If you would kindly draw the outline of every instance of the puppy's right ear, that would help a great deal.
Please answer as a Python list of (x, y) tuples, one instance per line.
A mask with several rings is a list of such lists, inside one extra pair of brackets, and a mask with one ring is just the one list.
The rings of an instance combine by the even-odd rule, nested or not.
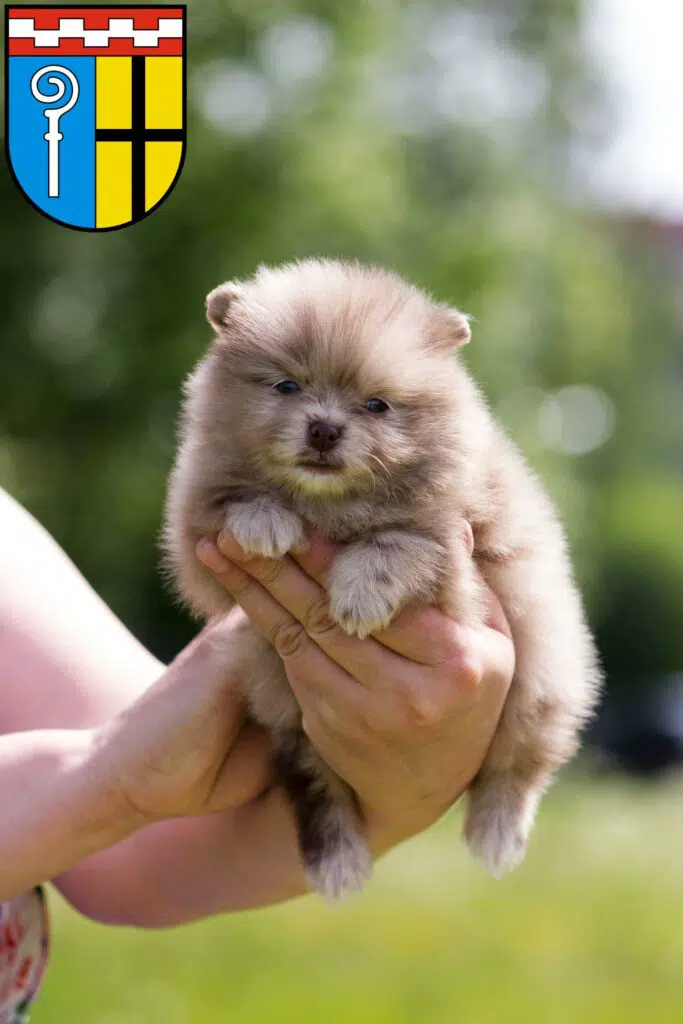
[(243, 293), (242, 285), (236, 280), (219, 285), (209, 293), (206, 299), (206, 312), (207, 320), (219, 334), (227, 325), (227, 315), (231, 306)]

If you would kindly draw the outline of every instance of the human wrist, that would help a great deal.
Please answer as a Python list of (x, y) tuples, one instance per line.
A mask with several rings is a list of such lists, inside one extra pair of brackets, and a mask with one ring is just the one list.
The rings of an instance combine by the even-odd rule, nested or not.
[(117, 762), (117, 738), (110, 722), (104, 725), (83, 731), (81, 741), (74, 753), (75, 773), (80, 776), (84, 802), (84, 812), (94, 847), (94, 852), (118, 842), (149, 823), (141, 811), (131, 802), (123, 785)]
[(126, 837), (137, 827), (134, 818), (119, 799), (99, 746), (98, 730), (66, 730), (54, 729), (0, 735), (0, 805), (3, 809), (3, 829), (0, 833), (0, 902), (56, 876), (80, 861)]

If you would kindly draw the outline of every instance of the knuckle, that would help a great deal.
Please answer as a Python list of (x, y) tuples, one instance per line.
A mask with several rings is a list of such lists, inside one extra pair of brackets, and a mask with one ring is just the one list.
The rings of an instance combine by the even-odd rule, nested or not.
[(455, 655), (450, 658), (447, 664), (449, 676), (453, 679), (458, 692), (462, 694), (476, 692), (482, 682), (483, 674), (483, 667), (479, 658), (471, 651), (463, 647), (458, 650)]
[(460, 623), (449, 616), (442, 616), (440, 633), (440, 637), (443, 646), (444, 656), (442, 660), (444, 664), (456, 664), (468, 656), (467, 638)]
[(406, 628), (410, 628), (414, 636), (419, 636), (426, 651), (430, 652), (429, 665), (437, 665), (458, 655), (461, 649), (460, 635), (461, 629), (455, 621), (438, 608), (432, 605), (425, 605), (407, 609), (403, 614), (411, 616), (410, 620), (405, 622)]
[(444, 712), (440, 702), (433, 698), (425, 696), (420, 696), (412, 701), (409, 707), (409, 721), (412, 728), (421, 731), (429, 731), (433, 730), (440, 725), (444, 717)]
[(272, 642), (277, 653), (284, 659), (295, 657), (303, 651), (308, 641), (306, 633), (302, 626), (296, 621), (287, 621), (277, 627), (274, 631), (272, 638)]
[(401, 688), (399, 692), (400, 708), (400, 720), (404, 729), (408, 732), (432, 730), (442, 722), (446, 713), (443, 700), (439, 696), (438, 690), (422, 683), (417, 685), (413, 683)]
[(250, 573), (261, 583), (268, 586), (275, 582), (283, 570), (284, 564), (282, 560), (276, 560), (260, 556), (258, 556), (250, 561), (248, 568)]
[(331, 615), (329, 601), (324, 597), (314, 601), (308, 608), (303, 618), (303, 625), (306, 633), (313, 638), (317, 637), (321, 637), (338, 630), (338, 627)]

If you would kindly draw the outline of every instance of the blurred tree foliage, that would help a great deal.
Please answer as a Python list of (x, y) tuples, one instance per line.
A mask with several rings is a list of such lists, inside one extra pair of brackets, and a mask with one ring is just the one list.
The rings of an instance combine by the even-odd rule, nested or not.
[[(189, 139), (184, 172), (171, 198), (149, 219), (124, 231), (94, 235), (70, 231), (40, 217), (20, 196), (6, 171), (0, 179), (2, 313), (0, 351), (0, 481), (46, 525), (117, 614), (160, 656), (170, 658), (194, 629), (163, 593), (156, 546), (166, 476), (172, 459), (180, 383), (210, 339), (203, 317), (203, 296), (218, 280), (250, 273), (257, 264), (320, 254), (354, 257), (389, 265), (474, 315), (474, 341), (466, 356), (506, 424), (553, 491), (567, 519), (578, 567), (612, 678), (683, 667), (683, 451), (680, 325), (673, 300), (677, 283), (671, 262), (631, 230), (583, 209), (571, 168), (572, 145), (587, 125), (600, 127), (601, 97), (580, 48), (577, 0), (486, 0), (470, 5), (429, 0), (408, 5), (382, 0), (193, 0), (189, 5)], [(567, 388), (588, 387), (573, 413), (579, 432), (597, 416), (604, 443), (564, 443)]]

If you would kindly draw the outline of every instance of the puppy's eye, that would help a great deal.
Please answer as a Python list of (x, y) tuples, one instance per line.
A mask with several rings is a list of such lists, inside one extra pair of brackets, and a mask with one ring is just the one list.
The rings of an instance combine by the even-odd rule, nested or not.
[(368, 400), (365, 406), (367, 411), (377, 414), (386, 412), (391, 407), (384, 401), (376, 397)]
[(291, 395), (301, 390), (299, 384), (292, 380), (283, 380), (274, 385), (275, 389), (281, 394), (286, 395)]

